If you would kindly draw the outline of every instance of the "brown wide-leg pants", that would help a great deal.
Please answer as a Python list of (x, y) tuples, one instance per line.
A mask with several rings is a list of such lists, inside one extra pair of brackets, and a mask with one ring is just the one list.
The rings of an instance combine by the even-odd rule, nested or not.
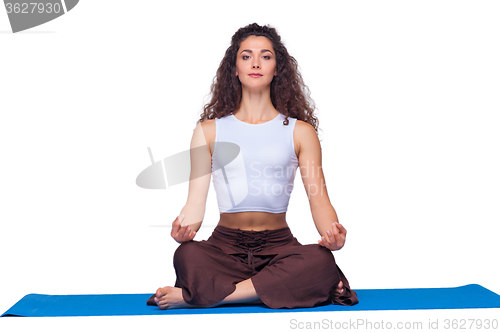
[[(208, 240), (184, 242), (178, 247), (174, 255), (174, 265), (177, 279), (174, 287), (182, 288), (183, 299), (189, 304), (202, 307), (212, 305), (221, 301), (233, 292), (236, 284), (250, 278), (258, 295), (264, 304), (272, 308), (290, 308), (311, 307), (333, 303), (341, 305), (353, 305), (358, 303), (357, 295), (350, 287), (348, 281), (336, 263), (331, 251), (319, 245), (301, 245), (293, 235), (288, 227), (276, 230), (248, 231), (217, 226)], [(344, 293), (337, 295), (336, 290), (339, 281), (343, 282)], [(156, 305), (153, 295), (148, 301), (148, 305)]]

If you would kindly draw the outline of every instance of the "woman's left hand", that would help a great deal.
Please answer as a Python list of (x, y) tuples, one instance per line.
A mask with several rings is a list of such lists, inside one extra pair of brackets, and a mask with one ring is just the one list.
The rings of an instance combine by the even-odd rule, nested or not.
[(335, 222), (332, 226), (332, 230), (327, 230), (327, 236), (323, 237), (318, 241), (319, 245), (320, 245), (332, 251), (339, 250), (344, 246), (346, 237), (347, 230), (339, 223)]

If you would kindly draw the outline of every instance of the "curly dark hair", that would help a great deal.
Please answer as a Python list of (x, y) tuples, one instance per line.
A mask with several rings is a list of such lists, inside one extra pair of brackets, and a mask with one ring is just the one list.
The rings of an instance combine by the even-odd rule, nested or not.
[(239, 29), (232, 37), (230, 46), (226, 51), (225, 55), (220, 64), (211, 86), (211, 101), (205, 105), (197, 124), (209, 119), (220, 118), (231, 113), (239, 107), (242, 96), (242, 90), (240, 80), (235, 74), (237, 53), (243, 40), (250, 36), (263, 36), (269, 39), (272, 44), (276, 54), (277, 74), (271, 82), (270, 95), (273, 106), (286, 117), (283, 125), (288, 125), (290, 117), (310, 123), (318, 133), (318, 120), (314, 114), (315, 106), (313, 101), (310, 97), (310, 91), (303, 81), (296, 59), (289, 54), (276, 30), (268, 25), (263, 26), (253, 23)]

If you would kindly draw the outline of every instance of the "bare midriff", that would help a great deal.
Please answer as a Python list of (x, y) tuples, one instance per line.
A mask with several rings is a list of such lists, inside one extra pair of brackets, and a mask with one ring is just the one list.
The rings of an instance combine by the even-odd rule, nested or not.
[(286, 220), (286, 212), (282, 213), (278, 213), (258, 212), (250, 211), (248, 212), (226, 213), (220, 213), (220, 219), (218, 226), (236, 229), (255, 231), (270, 230), (282, 229), (288, 227)]

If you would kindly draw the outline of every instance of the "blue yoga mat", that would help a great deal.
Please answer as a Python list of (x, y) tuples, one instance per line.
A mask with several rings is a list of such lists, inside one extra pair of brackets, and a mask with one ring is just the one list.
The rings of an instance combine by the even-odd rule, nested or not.
[(271, 309), (262, 305), (235, 305), (212, 308), (202, 308), (161, 310), (154, 306), (147, 306), (146, 301), (152, 294), (113, 294), (91, 295), (55, 295), (29, 294), (24, 297), (1, 316), (49, 317), (70, 316), (162, 315), (198, 314), (259, 313), (337, 311), (398, 310), (443, 309), (476, 308), (500, 308), (500, 295), (493, 292), (477, 284), (471, 284), (465, 286), (450, 288), (379, 289), (362, 289), (356, 290), (360, 302), (353, 306), (329, 305), (312, 308), (290, 309)]

